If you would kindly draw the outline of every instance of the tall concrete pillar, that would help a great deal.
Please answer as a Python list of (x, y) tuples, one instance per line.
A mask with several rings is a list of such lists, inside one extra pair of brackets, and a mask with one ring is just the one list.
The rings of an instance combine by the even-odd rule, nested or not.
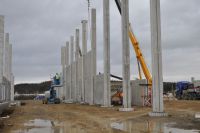
[(85, 102), (85, 55), (87, 52), (87, 20), (82, 20), (82, 85), (81, 100), (83, 102)]
[(92, 99), (91, 100), (92, 103), (90, 104), (94, 104), (94, 89), (95, 85), (94, 81), (95, 83), (94, 79), (96, 75), (96, 9), (92, 9), (91, 12), (91, 40), (92, 56), (92, 85), (91, 89), (92, 87), (91, 96)]
[(76, 38), (75, 53), (75, 61), (76, 65), (75, 78), (76, 79), (75, 82), (75, 99), (77, 103), (79, 96), (80, 98), (79, 94), (79, 90), (78, 86), (79, 88), (78, 75), (78, 64), (79, 50), (79, 35), (80, 37), (79, 33), (79, 29), (76, 29), (75, 35), (76, 33)]
[(10, 46), (9, 41), (9, 33), (6, 33), (5, 38), (4, 53), (3, 68), (3, 74), (6, 79), (9, 80), (9, 69), (8, 71), (9, 67), (9, 44)]
[(70, 43), (70, 49), (71, 47), (70, 52), (70, 60), (71, 66), (74, 60), (74, 36), (71, 36), (70, 41), (71, 45)]
[(69, 58), (69, 42), (67, 40), (66, 45), (66, 66), (69, 66), (70, 63), (68, 62), (70, 61)]
[(3, 80), (3, 64), (4, 50), (4, 16), (0, 15), (0, 86), (2, 84)]
[(82, 52), (84, 56), (87, 52), (87, 22), (88, 24), (87, 20), (82, 20)]
[(160, 0), (150, 0), (150, 10), (151, 28), (151, 42), (152, 60), (152, 90), (153, 96), (152, 94), (153, 101), (152, 99), (153, 105), (153, 112), (149, 113), (150, 116), (166, 116), (167, 114), (162, 112), (164, 111), (163, 107), (163, 83), (162, 64), (162, 56), (161, 37), (161, 27), (160, 8)]
[(14, 101), (14, 76), (15, 75), (11, 74), (11, 95), (10, 93), (11, 97), (11, 101)]
[(62, 73), (62, 85), (63, 85), (60, 89), (59, 87), (60, 91), (58, 92), (62, 93), (58, 95), (60, 95), (60, 98), (64, 98), (66, 93), (66, 72), (65, 74), (66, 66), (66, 48), (67, 47), (63, 46), (61, 48), (61, 59)]
[(4, 16), (0, 15), (0, 100), (3, 100), (3, 87), (4, 89), (3, 82), (3, 61), (4, 57), (3, 59), (4, 55)]
[(9, 76), (8, 74), (9, 77), (8, 78), (10, 82), (12, 79), (12, 44), (10, 44), (9, 47), (9, 66), (8, 64), (9, 68), (8, 66)]
[(109, 0), (103, 0), (103, 29), (104, 51), (104, 106), (108, 107), (111, 106), (111, 96), (110, 92), (111, 94), (110, 79), (110, 9)]
[(71, 36), (70, 39), (70, 66), (71, 64), (70, 72), (70, 76), (71, 74), (70, 79), (70, 92), (69, 90), (70, 95), (69, 96), (71, 101), (72, 99), (72, 82), (73, 84), (72, 80), (73, 82), (72, 75), (72, 66), (74, 59), (74, 36)]
[(124, 108), (120, 111), (132, 111), (133, 109), (131, 107), (131, 95), (130, 78), (130, 52), (129, 37), (128, 33), (129, 23), (129, 0), (123, 0), (121, 1), (122, 13), (122, 19), (121, 17), (122, 23), (122, 54), (123, 68), (122, 72), (123, 78), (123, 104)]

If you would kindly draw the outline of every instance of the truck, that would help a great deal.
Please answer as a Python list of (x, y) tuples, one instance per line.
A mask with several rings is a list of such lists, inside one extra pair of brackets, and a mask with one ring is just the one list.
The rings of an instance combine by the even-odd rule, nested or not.
[(179, 100), (199, 100), (200, 98), (200, 86), (196, 87), (193, 86), (195, 85), (190, 82), (186, 81), (179, 81), (181, 82), (177, 82), (176, 85), (176, 98)]

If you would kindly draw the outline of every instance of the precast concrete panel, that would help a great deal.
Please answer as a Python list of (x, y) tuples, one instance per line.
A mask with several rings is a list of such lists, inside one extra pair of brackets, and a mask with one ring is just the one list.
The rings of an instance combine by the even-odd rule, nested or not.
[(3, 81), (4, 91), (3, 89), (4, 93), (3, 91), (4, 95), (3, 93), (4, 99), (4, 100), (9, 101), (10, 99), (11, 83), (6, 77), (3, 77)]
[(71, 71), (72, 69), (72, 78), (71, 76), (72, 79), (71, 84), (72, 82), (71, 90), (71, 94), (73, 102), (74, 101), (76, 100), (76, 92), (75, 88), (76, 90), (75, 85), (76, 82), (74, 81), (76, 80), (75, 75), (76, 65), (74, 61), (71, 66), (72, 67)]
[(101, 105), (105, 104), (104, 103), (104, 99), (103, 101), (104, 97), (104, 75), (102, 74), (95, 76), (94, 81), (95, 81), (94, 84), (95, 88), (94, 86), (94, 104)]
[(66, 100), (69, 100), (70, 98), (71, 89), (70, 88), (71, 80), (71, 76), (70, 72), (71, 70), (71, 66), (68, 66), (66, 69), (66, 95), (65, 93), (66, 97)]
[(131, 96), (132, 94), (131, 102), (132, 100), (131, 104), (133, 105), (140, 106), (144, 106), (144, 101), (145, 103), (144, 99), (146, 95), (147, 96), (148, 89), (146, 85), (144, 84), (147, 84), (147, 80), (145, 79), (141, 80), (135, 80), (131, 81), (131, 94), (132, 92)]
[(81, 56), (78, 60), (78, 82), (77, 95), (78, 101), (81, 102), (82, 100), (82, 58)]
[(83, 65), (85, 65), (84, 69), (85, 67), (84, 71), (85, 70), (84, 72), (85, 76), (84, 74), (85, 80), (84, 78), (85, 82), (85, 102), (91, 104), (93, 104), (92, 97), (92, 93), (91, 95), (92, 91), (92, 86), (91, 88), (92, 84), (92, 74), (91, 70), (93, 69), (91, 69), (92, 63), (91, 65), (92, 61), (91, 63), (92, 56), (91, 58), (92, 54), (92, 53), (90, 50), (85, 56), (85, 64)]
[(12, 73), (11, 76), (11, 101), (14, 101), (14, 77)]

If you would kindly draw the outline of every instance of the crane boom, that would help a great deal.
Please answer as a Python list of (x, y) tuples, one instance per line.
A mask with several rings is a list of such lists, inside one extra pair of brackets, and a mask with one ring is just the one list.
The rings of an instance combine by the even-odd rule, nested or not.
[[(131, 42), (136, 54), (136, 57), (140, 64), (143, 72), (147, 80), (149, 85), (153, 84), (152, 83), (152, 77), (146, 63), (141, 51), (140, 46), (139, 48), (139, 44), (133, 32), (130, 23), (129, 25), (129, 37), (131, 41)], [(115, 0), (115, 2), (117, 6), (120, 13), (121, 15), (121, 2), (119, 0)], [(141, 78), (141, 73), (140, 76)]]

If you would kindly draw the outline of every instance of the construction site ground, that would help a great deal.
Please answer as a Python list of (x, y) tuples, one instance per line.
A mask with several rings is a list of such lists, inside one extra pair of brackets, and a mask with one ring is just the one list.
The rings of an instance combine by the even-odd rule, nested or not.
[(175, 128), (180, 129), (188, 131), (194, 129), (200, 131), (200, 121), (194, 117), (197, 112), (200, 112), (200, 101), (178, 101), (174, 100), (172, 101), (165, 101), (165, 110), (168, 114), (168, 117), (158, 118), (150, 117), (146, 114), (151, 111), (151, 107), (134, 107), (135, 111), (131, 112), (118, 112), (119, 107), (104, 108), (99, 106), (94, 106), (75, 104), (52, 104), (46, 105), (39, 101), (25, 101), (26, 104), (23, 106), (16, 107), (13, 113), (9, 115), (11, 117), (0, 120), (2, 125), (0, 131), (0, 132), (5, 133), (50, 133), (110, 133), (133, 132), (164, 132), (167, 130), (164, 123), (177, 123), (171, 127)]

